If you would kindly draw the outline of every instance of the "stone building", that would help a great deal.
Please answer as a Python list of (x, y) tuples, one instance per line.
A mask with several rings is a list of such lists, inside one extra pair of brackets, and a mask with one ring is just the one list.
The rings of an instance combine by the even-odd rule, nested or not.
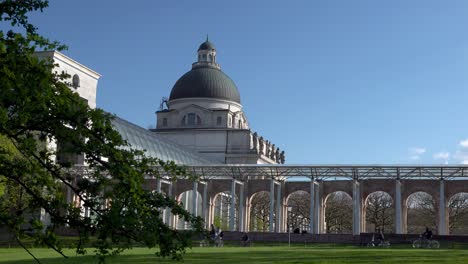
[[(257, 213), (252, 208), (252, 199), (261, 192), (268, 193), (268, 219), (270, 232), (286, 232), (288, 228), (288, 217), (292, 208), (289, 199), (294, 193), (304, 192), (309, 194), (307, 230), (313, 234), (326, 234), (326, 224), (327, 199), (332, 193), (343, 192), (352, 200), (352, 235), (358, 235), (366, 229), (366, 214), (367, 198), (374, 192), (385, 192), (393, 199), (395, 234), (407, 234), (409, 203), (409, 197), (418, 192), (425, 192), (434, 198), (435, 221), (438, 235), (449, 235), (450, 212), (448, 203), (455, 195), (468, 192), (468, 165), (453, 166), (367, 165), (282, 165), (285, 160), (284, 153), (273, 144), (249, 129), (249, 123), (242, 107), (240, 94), (234, 82), (223, 72), (216, 60), (216, 48), (207, 40), (198, 48), (198, 58), (189, 71), (176, 81), (168, 99), (162, 102), (160, 110), (156, 112), (157, 120), (156, 129), (150, 130), (138, 126), (118, 117), (113, 120), (114, 127), (130, 145), (137, 149), (147, 150), (147, 155), (165, 160), (173, 160), (178, 164), (202, 170), (198, 180), (149, 178), (146, 184), (154, 191), (162, 192), (184, 204), (187, 210), (204, 218), (207, 227), (221, 219), (230, 231), (256, 231), (252, 227)], [(37, 53), (39, 57), (52, 58), (58, 65), (57, 71), (65, 71), (71, 75), (71, 89), (77, 92), (92, 107), (96, 107), (96, 93), (99, 74), (58, 52)], [(187, 224), (165, 209), (163, 220), (173, 228), (191, 228)], [(82, 156), (73, 158), (76, 165), (86, 165)], [(67, 196), (68, 202), (79, 203), (70, 191)], [(50, 148), (57, 148), (57, 142), (49, 142)], [(43, 214), (40, 218), (47, 223), (47, 215)], [(82, 207), (83, 214), (87, 215), (86, 208)], [(58, 155), (57, 160), (65, 158)], [(288, 181), (294, 177), (296, 181)]]
[(215, 46), (207, 40), (198, 47), (198, 60), (192, 64), (192, 69), (177, 80), (171, 91), (168, 99), (163, 99), (160, 110), (156, 112), (157, 118), (157, 126), (153, 131), (158, 134), (200, 154), (218, 163), (235, 164), (277, 164), (284, 163), (284, 152), (267, 140), (250, 130), (247, 117), (243, 110), (240, 93), (233, 80), (221, 70), (221, 66), (217, 62), (217, 54)]

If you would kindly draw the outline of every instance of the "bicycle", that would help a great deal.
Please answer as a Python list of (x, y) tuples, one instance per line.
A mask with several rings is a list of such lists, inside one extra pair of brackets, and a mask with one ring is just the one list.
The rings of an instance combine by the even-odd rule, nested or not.
[(390, 247), (390, 242), (385, 240), (378, 242), (376, 241), (372, 241), (367, 244), (367, 247), (382, 247), (386, 248)]
[(425, 238), (420, 235), (418, 239), (413, 241), (412, 245), (414, 249), (415, 248), (438, 248), (440, 247), (440, 243), (436, 240), (430, 239)]

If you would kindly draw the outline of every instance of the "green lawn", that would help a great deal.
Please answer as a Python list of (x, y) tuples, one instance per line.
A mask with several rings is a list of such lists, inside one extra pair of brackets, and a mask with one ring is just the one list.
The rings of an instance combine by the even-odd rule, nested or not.
[[(258, 246), (247, 248), (235, 247), (211, 248), (190, 248), (185, 256), (185, 263), (220, 263), (224, 264), (233, 263), (246, 263), (250, 264), (259, 263), (374, 263), (395, 263), (402, 264), (425, 263), (468, 263), (468, 251), (464, 249), (441, 249), (435, 250), (402, 248), (378, 249), (371, 249), (346, 246), (315, 245), (310, 247), (298, 246), (289, 247), (285, 246)], [(141, 248), (135, 248), (119, 256), (109, 257), (107, 263), (177, 263), (155, 257), (152, 250)], [(96, 259), (91, 256), (75, 256), (72, 250), (65, 251), (71, 258), (65, 259), (50, 250), (41, 248), (32, 250), (37, 257), (44, 263), (97, 263)], [(35, 263), (25, 251), (19, 248), (0, 248), (0, 264), (7, 263), (19, 264), (24, 263)]]

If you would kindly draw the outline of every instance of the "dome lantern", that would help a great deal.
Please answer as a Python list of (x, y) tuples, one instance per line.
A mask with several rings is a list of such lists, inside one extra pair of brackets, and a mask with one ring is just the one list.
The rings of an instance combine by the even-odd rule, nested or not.
[(194, 66), (192, 67), (202, 66), (206, 66), (206, 65), (214, 67), (220, 69), (220, 65), (216, 63), (216, 49), (213, 43), (210, 42), (207, 35), (206, 41), (201, 44), (198, 49), (198, 61), (192, 65)]
[(216, 62), (216, 50), (214, 45), (208, 39), (199, 46), (198, 53), (198, 61), (192, 64), (192, 69), (179, 78), (172, 89), (170, 94), (169, 101), (185, 98), (209, 98), (226, 100), (240, 104), (240, 96), (237, 88), (234, 82), (224, 73)]

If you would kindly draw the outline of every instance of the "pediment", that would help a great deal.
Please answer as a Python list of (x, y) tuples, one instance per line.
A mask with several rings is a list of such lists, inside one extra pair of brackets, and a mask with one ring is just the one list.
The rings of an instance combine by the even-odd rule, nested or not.
[(185, 106), (176, 110), (174, 111), (178, 113), (182, 113), (195, 111), (206, 113), (212, 113), (213, 111), (209, 109), (202, 107), (198, 105), (192, 104)]

